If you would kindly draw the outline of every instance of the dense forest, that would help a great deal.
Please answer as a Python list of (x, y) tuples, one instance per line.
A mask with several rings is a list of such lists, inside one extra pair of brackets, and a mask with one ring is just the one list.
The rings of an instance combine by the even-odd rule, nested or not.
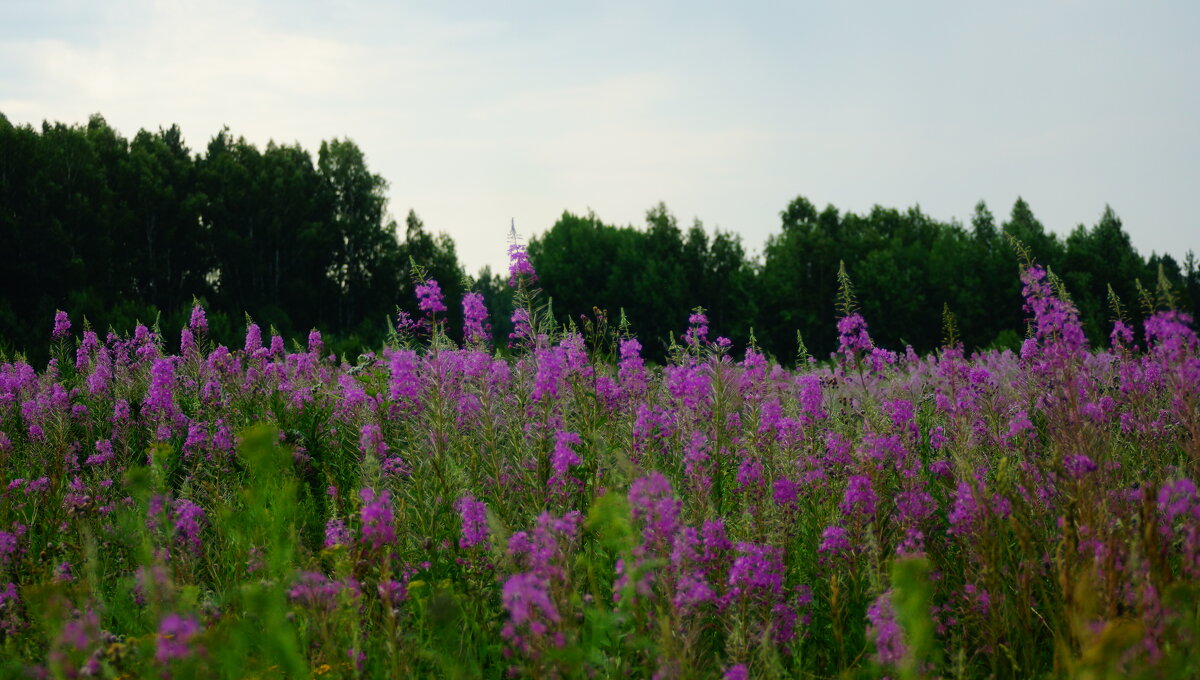
[(868, 215), (841, 213), (831, 205), (820, 211), (806, 198), (797, 197), (781, 212), (782, 230), (769, 238), (761, 258), (749, 257), (738, 235), (722, 231), (708, 232), (699, 221), (684, 231), (663, 204), (648, 211), (646, 229), (605, 225), (594, 216), (563, 215), (551, 229), (530, 243), (530, 254), (560, 317), (587, 313), (595, 304), (610, 310), (622, 309), (643, 338), (660, 339), (677, 330), (692, 305), (705, 305), (715, 330), (739, 343), (749, 342), (751, 331), (758, 344), (785, 362), (795, 357), (800, 338), (813, 356), (826, 357), (835, 347), (837, 273), (844, 262), (874, 339), (885, 347), (923, 351), (936, 347), (945, 338), (945, 310), (953, 316), (957, 337), (969, 349), (997, 346), (1016, 347), (1026, 332), (1018, 274), (1018, 247), (1055, 272), (1081, 313), (1091, 343), (1106, 343), (1113, 313), (1109, 285), (1130, 321), (1161, 301), (1153, 297), (1161, 275), (1176, 307), (1193, 312), (1200, 297), (1200, 274), (1194, 254), (1189, 252), (1182, 263), (1168, 255), (1139, 256), (1117, 215), (1107, 207), (1094, 227), (1079, 226), (1063, 240), (1045, 229), (1026, 202), (1018, 198), (1007, 221), (1000, 224), (984, 203), (977, 204), (970, 226), (939, 222), (914, 207), (905, 211), (876, 206)]
[[(421, 275), (436, 279), (450, 301), (472, 288), (484, 294), (498, 345), (508, 336), (512, 299), (503, 274), (485, 270), (470, 278), (460, 263), (451, 237), (432, 234), (412, 210), (401, 226), (387, 216), (385, 179), (369, 171), (363, 151), (348, 139), (323, 142), (315, 156), (297, 145), (268, 144), (264, 150), (222, 129), (200, 153), (185, 147), (178, 126), (124, 138), (97, 114), (84, 125), (16, 126), (0, 115), (0, 349), (37, 358), (58, 308), (98, 328), (127, 332), (139, 321), (179, 329), (196, 299), (207, 307), (213, 339), (236, 344), (249, 317), (292, 338), (319, 327), (335, 352), (350, 353), (382, 343), (399, 310), (415, 312), (414, 288)], [(661, 358), (695, 306), (705, 307), (714, 332), (743, 345), (751, 340), (784, 362), (794, 361), (801, 342), (812, 355), (823, 358), (833, 349), (837, 273), (843, 262), (877, 343), (926, 351), (945, 340), (947, 310), (965, 347), (1014, 346), (1025, 335), (1014, 237), (1036, 260), (1054, 271), (1077, 306), (1092, 344), (1106, 342), (1114, 294), (1133, 321), (1155, 302), (1138, 289), (1171, 291), (1174, 306), (1194, 313), (1200, 298), (1200, 276), (1195, 256), (1139, 255), (1115, 212), (1107, 208), (1095, 226), (1079, 225), (1064, 238), (1046, 229), (1020, 198), (1002, 223), (981, 201), (967, 225), (937, 220), (918, 209), (876, 208), (864, 215), (818, 207), (799, 196), (782, 210), (780, 228), (755, 255), (734, 232), (708, 230), (699, 221), (683, 228), (664, 204), (649, 209), (644, 227), (606, 225), (595, 215), (566, 214), (528, 245), (545, 296), (559, 320), (576, 323), (605, 309), (611, 324), (622, 316), (653, 358)], [(460, 327), (462, 310), (453, 303), (446, 314), (452, 334)]]

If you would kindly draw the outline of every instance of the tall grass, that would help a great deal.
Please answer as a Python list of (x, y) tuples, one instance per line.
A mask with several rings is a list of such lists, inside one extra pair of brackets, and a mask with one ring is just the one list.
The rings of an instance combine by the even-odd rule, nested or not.
[[(1075, 310), (1054, 277), (1031, 263), (1022, 272), (1031, 331), (1020, 352), (964, 353), (951, 331), (942, 350), (924, 357), (875, 347), (843, 271), (838, 353), (789, 371), (750, 347), (735, 358), (698, 309), (662, 367), (643, 363), (638, 340), (597, 319), (580, 331), (552, 327), (536, 293), (536, 276), (518, 245), (512, 281), (520, 304), (511, 348), (491, 349), (476, 328), (463, 348), (448, 343), (437, 315), (446, 309), (435, 281), (419, 286), (424, 319), (402, 319), (390, 344), (352, 366), (327, 355), (318, 332), (292, 353), (251, 325), (243, 349), (211, 346), (201, 308), (184, 330), (179, 355), (166, 355), (160, 333), (140, 326), (132, 336), (73, 334), (65, 313), (55, 320), (52, 361), (40, 372), (17, 357), (0, 365), (0, 672), (12, 677), (244, 677), (1013, 678), (1200, 678), (1200, 347), (1187, 317), (1158, 304), (1139, 333), (1117, 318), (1109, 349), (1086, 348)], [(481, 299), (470, 298), (465, 317), (482, 329)]]

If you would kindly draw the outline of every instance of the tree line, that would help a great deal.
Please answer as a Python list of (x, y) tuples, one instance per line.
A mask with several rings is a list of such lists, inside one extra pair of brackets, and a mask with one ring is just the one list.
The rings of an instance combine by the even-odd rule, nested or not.
[(595, 216), (565, 213), (551, 229), (531, 242), (530, 254), (561, 318), (588, 314), (594, 305), (623, 311), (657, 356), (665, 350), (664, 337), (679, 333), (692, 306), (705, 305), (713, 330), (742, 345), (752, 340), (782, 361), (793, 360), (803, 348), (820, 359), (835, 348), (837, 273), (844, 264), (875, 342), (898, 351), (910, 345), (922, 353), (946, 341), (947, 313), (954, 318), (954, 335), (969, 349), (1018, 346), (1026, 331), (1018, 269), (1019, 247), (1058, 275), (1080, 312), (1091, 344), (1107, 343), (1111, 325), (1110, 285), (1129, 321), (1136, 322), (1150, 305), (1159, 305), (1160, 274), (1174, 305), (1193, 314), (1200, 299), (1200, 276), (1195, 255), (1189, 251), (1182, 263), (1168, 255), (1139, 256), (1116, 213), (1107, 206), (1095, 226), (1079, 225), (1063, 239), (1045, 228), (1024, 200), (1017, 199), (1007, 220), (1000, 224), (984, 202), (977, 203), (969, 225), (935, 220), (916, 207), (904, 211), (877, 206), (863, 216), (828, 206), (820, 211), (805, 197), (796, 197), (781, 213), (781, 230), (769, 237), (760, 257), (748, 254), (739, 236), (722, 230), (710, 232), (698, 220), (684, 230), (663, 204), (648, 210), (644, 229), (606, 225)]
[[(330, 345), (347, 354), (382, 343), (401, 309), (415, 314), (414, 286), (420, 275), (438, 280), (447, 299), (446, 325), (454, 338), (461, 326), (460, 296), (469, 288), (484, 293), (498, 345), (508, 337), (513, 301), (503, 273), (487, 269), (469, 278), (448, 235), (431, 233), (411, 209), (401, 226), (387, 215), (385, 179), (369, 171), (363, 152), (350, 140), (323, 141), (315, 157), (299, 145), (269, 143), (263, 150), (221, 129), (199, 153), (187, 148), (177, 125), (125, 139), (97, 114), (84, 125), (15, 126), (0, 113), (0, 297), (0, 348), (42, 356), (51, 319), (60, 308), (100, 329), (128, 332), (138, 320), (178, 330), (196, 299), (206, 304), (213, 340), (234, 345), (245, 328), (245, 315), (292, 338), (319, 327)], [(1109, 285), (1135, 318), (1140, 313), (1138, 283), (1155, 291), (1160, 273), (1183, 310), (1194, 311), (1200, 298), (1200, 276), (1194, 256), (1139, 255), (1111, 208), (1091, 227), (1080, 226), (1062, 238), (1046, 230), (1026, 203), (1018, 199), (1003, 224), (980, 202), (969, 225), (937, 221), (915, 207), (904, 211), (878, 207), (862, 215), (816, 206), (799, 196), (781, 212), (780, 231), (769, 238), (761, 254), (751, 253), (734, 232), (707, 229), (698, 220), (685, 229), (662, 203), (649, 209), (642, 228), (604, 224), (596, 215), (564, 213), (552, 227), (529, 241), (529, 254), (558, 320), (576, 324), (604, 309), (611, 324), (622, 316), (653, 358), (661, 358), (695, 306), (705, 307), (714, 332), (743, 345), (751, 341), (785, 362), (796, 356), (799, 337), (814, 356), (825, 356), (834, 347), (836, 273), (844, 262), (875, 340), (888, 348), (928, 350), (944, 340), (944, 308), (956, 318), (958, 336), (968, 348), (1015, 345), (1025, 333), (1013, 236), (1062, 278), (1096, 345), (1108, 337)]]
[(207, 304), (214, 339), (232, 342), (245, 326), (245, 313), (265, 328), (270, 324), (286, 336), (304, 336), (312, 327), (330, 331), (350, 346), (380, 343), (397, 306), (413, 299), (413, 263), (440, 280), (447, 295), (462, 295), (464, 275), (450, 237), (428, 233), (417, 214), (409, 212), (403, 231), (386, 215), (385, 180), (368, 169), (363, 152), (350, 140), (323, 141), (316, 157), (297, 145), (268, 144), (264, 150), (222, 129), (200, 154), (187, 149), (177, 126), (124, 139), (98, 115), (81, 126), (44, 123), (41, 127), (15, 126), (0, 114), (0, 249), (6, 261), (0, 272), (0, 337), (12, 349), (34, 352), (46, 342), (46, 322), (59, 308), (88, 319), (99, 329), (130, 330), (138, 320), (174, 330), (182, 326), (195, 298)]

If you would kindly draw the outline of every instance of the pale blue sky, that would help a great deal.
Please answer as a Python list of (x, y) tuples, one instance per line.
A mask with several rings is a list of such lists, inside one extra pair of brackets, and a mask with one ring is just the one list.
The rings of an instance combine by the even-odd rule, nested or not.
[(451, 233), (469, 270), (504, 264), (504, 237), (511, 217), (526, 235), (546, 229), (563, 210), (596, 212), (605, 222), (642, 224), (646, 209), (661, 199), (681, 219), (739, 232), (753, 251), (780, 228), (778, 214), (795, 195), (860, 213), (875, 204), (902, 208), (917, 204), (934, 218), (966, 221), (980, 198), (1002, 219), (1020, 194), (1047, 227), (1060, 233), (1097, 220), (1106, 203), (1113, 205), (1142, 253), (1200, 251), (1200, 220), (1192, 200), (1200, 181), (1200, 9), (1196, 2), (663, 3), (617, 2), (579, 6), (567, 3), (229, 2), (32, 2), (8, 0), (0, 6), (0, 110), (15, 122), (39, 124), (43, 119), (80, 123), (97, 111), (126, 136), (178, 122), (195, 151), (224, 125), (257, 143), (298, 141), (314, 153), (321, 140), (348, 136), (364, 148), (370, 167), (390, 181), (390, 209), (399, 221), (413, 207), (433, 230)]

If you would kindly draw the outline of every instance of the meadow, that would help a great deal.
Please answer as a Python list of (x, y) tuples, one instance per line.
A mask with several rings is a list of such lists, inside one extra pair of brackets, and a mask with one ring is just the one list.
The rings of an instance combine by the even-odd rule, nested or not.
[[(750, 346), (736, 352), (699, 311), (682, 320), (666, 364), (653, 365), (622, 323), (599, 314), (566, 327), (554, 324), (537, 294), (537, 277), (521, 245), (510, 251), (517, 308), (509, 347), (492, 347), (481, 295), (448, 302), (432, 278), (415, 287), (421, 316), (400, 315), (387, 345), (350, 363), (327, 352), (317, 331), (294, 347), (248, 319), (244, 347), (213, 346), (200, 305), (169, 354), (161, 328), (102, 335), (62, 312), (48, 325), (52, 358), (42, 371), (14, 356), (0, 364), (0, 676), (36, 678), (476, 678), (1200, 678), (1200, 346), (1188, 316), (1173, 310), (1169, 285), (1143, 295), (1144, 322), (1135, 328), (1114, 297), (1110, 343), (1090, 348), (1068, 293), (1050, 272), (1026, 260), (1020, 271), (1029, 333), (1019, 351), (965, 352), (947, 315), (944, 346), (924, 356), (877, 347), (842, 275), (835, 355), (813, 359), (800, 344), (791, 369)], [(464, 343), (450, 343), (441, 318), (461, 301)]]

